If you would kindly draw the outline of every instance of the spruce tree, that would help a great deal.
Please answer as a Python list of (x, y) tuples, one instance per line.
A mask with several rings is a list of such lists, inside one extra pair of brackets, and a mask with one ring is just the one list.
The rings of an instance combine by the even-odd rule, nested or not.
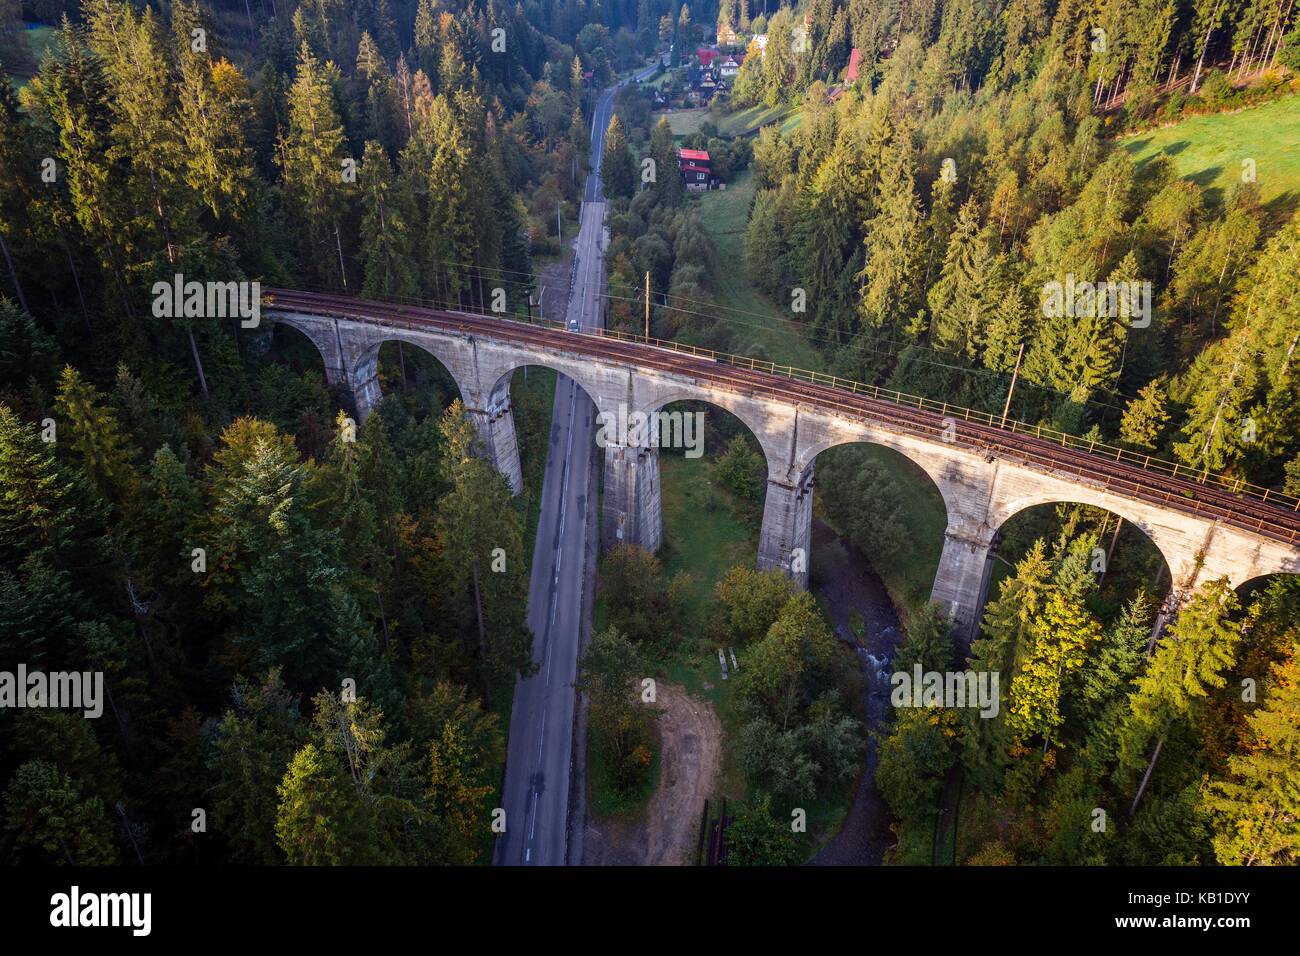
[[(600, 170), (605, 194), (611, 198), (630, 198), (636, 190), (637, 177), (622, 125), (616, 113), (610, 120), (604, 139)], [(671, 174), (676, 175), (675, 167)]]

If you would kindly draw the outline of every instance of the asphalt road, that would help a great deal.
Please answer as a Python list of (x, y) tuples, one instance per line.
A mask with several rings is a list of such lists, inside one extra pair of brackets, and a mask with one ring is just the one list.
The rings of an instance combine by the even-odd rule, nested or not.
[[(560, 374), (557, 379), (539, 522), (530, 581), (528, 623), (534, 635), (533, 658), (539, 668), (536, 674), (516, 684), (509, 735), (503, 805), (506, 812), (506, 829), (495, 846), (495, 862), (500, 865), (563, 865), (565, 861), (578, 649), (582, 626), (583, 558), (587, 545), (587, 508), (596, 506), (596, 489), (589, 487), (591, 456), (597, 452), (594, 446), (594, 407), (589, 397), (570, 379)], [(614, 87), (604, 91), (597, 102), (592, 123), (592, 171), (585, 184), (567, 321), (583, 329), (601, 326), (605, 205), (598, 171), (604, 136), (613, 108)]]

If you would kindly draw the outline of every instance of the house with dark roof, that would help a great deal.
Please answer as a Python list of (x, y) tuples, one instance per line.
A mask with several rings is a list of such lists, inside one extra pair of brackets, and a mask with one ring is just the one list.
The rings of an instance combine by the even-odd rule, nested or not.
[(743, 60), (743, 54), (740, 55), (734, 54), (722, 58), (717, 62), (717, 67), (720, 78), (724, 80), (730, 80), (735, 78), (739, 71), (741, 63)]

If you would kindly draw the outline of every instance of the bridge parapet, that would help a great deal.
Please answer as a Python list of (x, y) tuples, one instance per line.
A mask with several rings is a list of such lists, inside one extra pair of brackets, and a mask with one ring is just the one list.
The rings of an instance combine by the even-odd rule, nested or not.
[[(520, 486), (518, 453), (508, 389), (512, 373), (522, 365), (546, 366), (574, 380), (592, 401), (595, 414), (616, 416), (634, 411), (648, 415), (679, 399), (707, 402), (735, 414), (755, 435), (767, 461), (768, 478), (758, 566), (780, 568), (801, 585), (807, 584), (814, 461), (821, 450), (853, 442), (879, 444), (899, 452), (925, 472), (937, 488), (947, 513), (944, 543), (931, 597), (948, 609), (961, 632), (969, 636), (976, 628), (988, 579), (990, 544), (1004, 523), (1025, 507), (1072, 501), (1104, 508), (1143, 529), (1166, 559), (1176, 588), (1187, 588), (1224, 574), (1235, 586), (1262, 574), (1300, 571), (1300, 547), (1205, 515), (1178, 497), (1165, 506), (1138, 486), (1108, 485), (1108, 479), (1055, 466), (1049, 454), (1033, 460), (990, 456), (968, 436), (958, 441), (963, 422), (940, 428), (882, 412), (861, 412), (851, 403), (757, 384), (722, 366), (653, 348), (636, 355), (610, 348), (593, 336), (490, 334), (475, 317), (446, 316), (421, 328), (270, 307), (263, 315), (299, 328), (320, 350), (329, 382), (352, 391), (361, 420), (381, 397), (376, 373), (379, 348), (384, 341), (399, 340), (430, 353), (447, 368), (482, 436), (486, 452), (517, 490)], [(622, 536), (655, 550), (663, 539), (657, 449), (624, 447), (606, 446), (606, 541)]]

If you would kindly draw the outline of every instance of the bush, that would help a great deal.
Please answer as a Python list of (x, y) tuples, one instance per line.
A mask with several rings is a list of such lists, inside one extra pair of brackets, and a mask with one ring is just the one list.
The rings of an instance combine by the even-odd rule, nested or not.
[(1218, 68), (1212, 70), (1205, 76), (1198, 94), (1203, 101), (1210, 106), (1217, 107), (1224, 105), (1231, 99), (1233, 91), (1227, 76)]
[(763, 457), (752, 450), (744, 435), (735, 435), (718, 464), (717, 472), (720, 483), (728, 490), (741, 499), (754, 502), (761, 501), (765, 491), (766, 471)]
[(773, 816), (770, 796), (764, 794), (760, 799), (742, 804), (737, 811), (735, 822), (727, 829), (728, 864), (732, 865), (751, 866), (794, 866), (800, 862), (801, 855), (797, 842), (789, 825)]

